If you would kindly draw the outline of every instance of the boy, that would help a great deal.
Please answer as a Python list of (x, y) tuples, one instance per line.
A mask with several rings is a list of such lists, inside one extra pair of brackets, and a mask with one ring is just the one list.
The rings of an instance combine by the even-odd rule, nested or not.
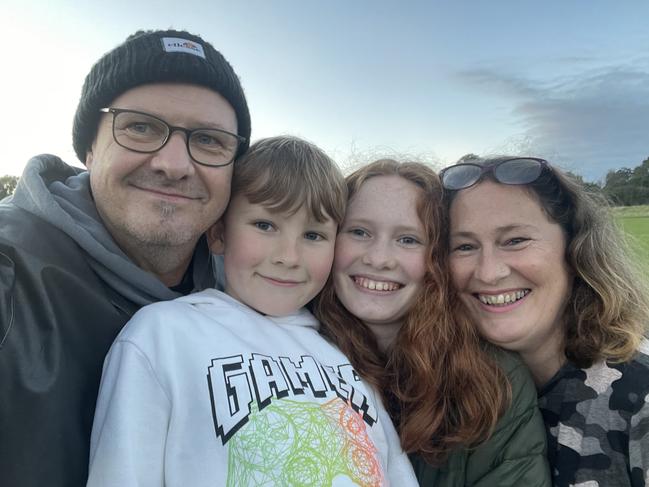
[(88, 485), (220, 486), (267, 485), (417, 485), (407, 459), (399, 447), (397, 436), (386, 413), (373, 391), (361, 382), (344, 355), (318, 334), (318, 322), (304, 307), (324, 287), (332, 264), (337, 225), (342, 221), (347, 197), (343, 177), (331, 159), (315, 146), (295, 138), (279, 137), (259, 141), (235, 164), (230, 204), (222, 220), (211, 229), (212, 249), (224, 254), (225, 293), (209, 290), (173, 301), (147, 306), (130, 321), (114, 343), (106, 359), (93, 430)]

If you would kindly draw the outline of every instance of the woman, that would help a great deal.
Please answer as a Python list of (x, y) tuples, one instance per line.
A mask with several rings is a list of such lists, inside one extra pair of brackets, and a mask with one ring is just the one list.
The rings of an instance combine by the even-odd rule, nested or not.
[(337, 238), (332, 277), (314, 305), (324, 331), (350, 359), (357, 372), (382, 392), (399, 431), (403, 448), (413, 456), (416, 473), (422, 485), (448, 486), (549, 485), (542, 421), (536, 405), (535, 391), (525, 367), (509, 355), (488, 350), (468, 320), (454, 317), (451, 306), (456, 298), (450, 293), (445, 230), (447, 225), (439, 177), (424, 164), (379, 160), (360, 169), (348, 177), (349, 205)]
[(643, 283), (626, 256), (620, 234), (601, 199), (587, 193), (580, 185), (541, 159), (505, 157), (457, 164), (441, 172), (450, 214), (450, 262), (453, 281), (465, 310), (486, 340), (503, 348), (518, 352), (534, 377), (547, 432), (549, 457), (555, 485), (644, 486), (649, 474), (649, 355), (649, 345), (642, 335), (649, 320), (649, 310)]

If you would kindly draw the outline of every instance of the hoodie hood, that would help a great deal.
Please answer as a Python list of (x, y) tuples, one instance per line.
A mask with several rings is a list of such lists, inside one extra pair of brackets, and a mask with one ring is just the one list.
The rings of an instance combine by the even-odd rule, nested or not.
[[(182, 295), (168, 288), (154, 275), (141, 269), (128, 258), (115, 242), (104, 226), (98, 214), (90, 189), (89, 173), (84, 169), (73, 167), (66, 164), (59, 158), (51, 155), (42, 155), (33, 158), (28, 162), (16, 188), (15, 194), (2, 202), (10, 203), (44, 220), (65, 233), (77, 243), (88, 255), (88, 261), (93, 270), (111, 287), (128, 299), (140, 305), (145, 305), (157, 301), (173, 299)], [(216, 286), (211, 257), (205, 238), (201, 237), (196, 248), (192, 266), (194, 291)]]
[(213, 312), (215, 302), (226, 303), (233, 308), (237, 308), (247, 314), (251, 314), (255, 316), (263, 316), (274, 323), (279, 325), (312, 328), (318, 332), (319, 327), (319, 323), (307, 308), (304, 307), (289, 315), (277, 316), (263, 315), (254, 309), (223, 292), (215, 289), (207, 289), (202, 292), (185, 296), (179, 300), (197, 307), (208, 306), (210, 311)]

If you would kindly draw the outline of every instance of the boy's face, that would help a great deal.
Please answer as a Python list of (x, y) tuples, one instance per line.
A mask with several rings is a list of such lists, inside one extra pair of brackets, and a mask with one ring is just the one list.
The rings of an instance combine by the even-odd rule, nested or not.
[(323, 223), (316, 221), (303, 206), (295, 214), (272, 212), (261, 204), (251, 204), (244, 195), (235, 195), (224, 217), (223, 244), (226, 281), (225, 291), (231, 296), (261, 313), (273, 316), (279, 316), (291, 314), (309, 302), (323, 288), (332, 267), (337, 226), (331, 218)]

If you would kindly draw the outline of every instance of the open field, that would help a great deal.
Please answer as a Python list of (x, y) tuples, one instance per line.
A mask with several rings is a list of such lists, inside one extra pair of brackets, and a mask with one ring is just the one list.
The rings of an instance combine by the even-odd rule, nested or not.
[(649, 274), (649, 205), (640, 205), (642, 206), (620, 207), (614, 208), (614, 213), (617, 221), (630, 237), (630, 242), (631, 246)]

